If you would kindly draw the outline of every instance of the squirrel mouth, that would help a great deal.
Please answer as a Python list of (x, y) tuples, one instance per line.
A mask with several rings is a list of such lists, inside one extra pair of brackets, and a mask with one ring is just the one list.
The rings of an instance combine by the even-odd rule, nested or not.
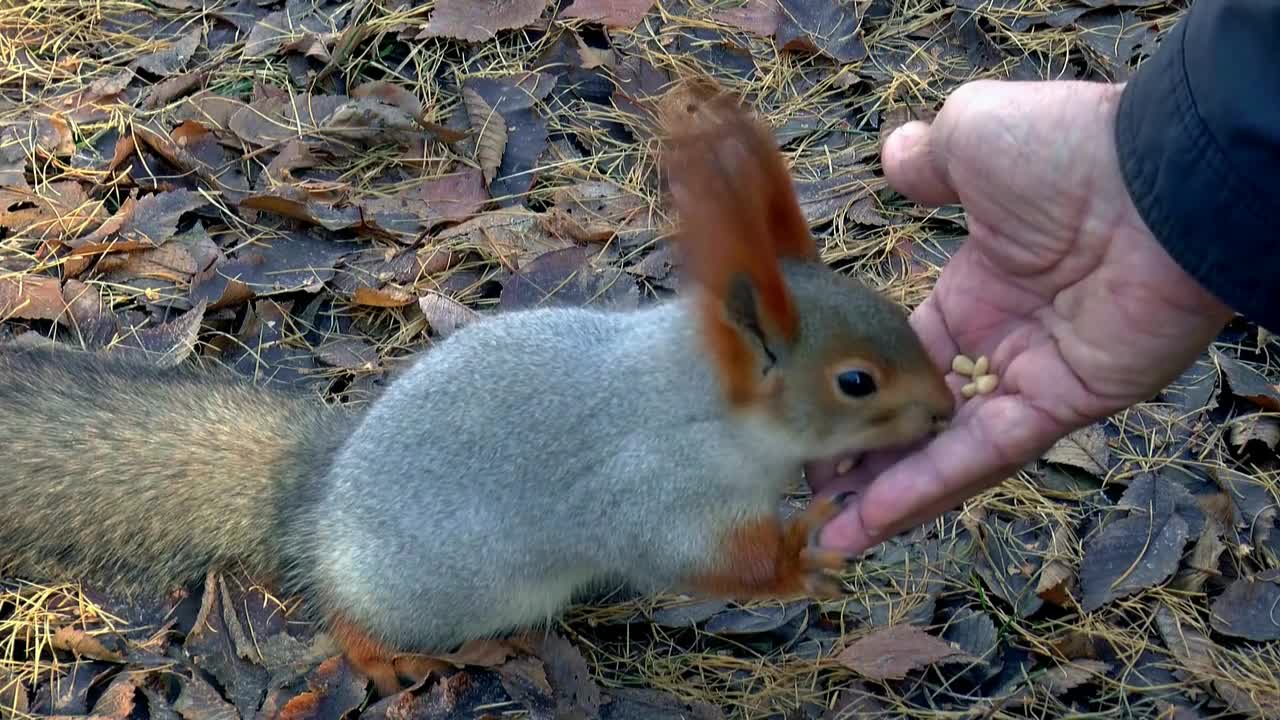
[(848, 453), (825, 459), (804, 463), (803, 468), (805, 480), (813, 490), (817, 491), (829, 484), (848, 476), (863, 463), (865, 456), (862, 452)]
[(806, 462), (802, 465), (805, 481), (814, 492), (819, 492), (834, 484), (854, 478), (859, 486), (868, 484), (878, 475), (899, 459), (906, 453), (924, 446), (934, 436), (930, 435), (921, 439), (872, 450), (847, 451), (828, 458), (818, 459)]

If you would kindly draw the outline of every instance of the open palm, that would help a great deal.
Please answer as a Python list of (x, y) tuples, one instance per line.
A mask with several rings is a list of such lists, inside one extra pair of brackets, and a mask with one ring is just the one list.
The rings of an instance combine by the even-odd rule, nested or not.
[[(945, 267), (930, 297), (912, 314), (912, 322), (939, 366), (949, 367), (955, 354), (989, 357), (1000, 384), (994, 393), (964, 401), (950, 429), (914, 450), (865, 458), (852, 472), (837, 477), (834, 462), (808, 467), (809, 481), (820, 494), (857, 490), (847, 509), (824, 528), (821, 543), (856, 554), (892, 534), (927, 521), (1008, 476), (1067, 433), (1154, 395), (1192, 362), (1232, 313), (1203, 289), (1166, 254), (1143, 223), (1127, 194), (1115, 153), (1113, 121), (1122, 86), (1093, 83), (1024, 83), (981, 81), (957, 89), (932, 124), (913, 123), (897, 130), (883, 149), (887, 179), (904, 194), (924, 204), (962, 203), (971, 234)], [(969, 379), (951, 374), (955, 391)]]

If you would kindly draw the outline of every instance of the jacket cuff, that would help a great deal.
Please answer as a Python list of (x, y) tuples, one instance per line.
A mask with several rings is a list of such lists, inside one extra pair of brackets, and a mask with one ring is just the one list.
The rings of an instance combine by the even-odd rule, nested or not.
[[(1277, 277), (1276, 261), (1270, 258), (1271, 235), (1263, 214), (1264, 199), (1245, 183), (1199, 109), (1188, 71), (1189, 35), (1197, 31), (1193, 12), (1170, 31), (1155, 53), (1136, 72), (1123, 91), (1116, 117), (1115, 138), (1121, 171), (1131, 197), (1143, 221), (1174, 260), (1205, 289), (1238, 312), (1261, 325), (1280, 329), (1280, 311), (1271, 300)], [(1210, 66), (1200, 71), (1210, 78), (1230, 69)], [(1214, 57), (1192, 58), (1199, 63), (1213, 63)]]

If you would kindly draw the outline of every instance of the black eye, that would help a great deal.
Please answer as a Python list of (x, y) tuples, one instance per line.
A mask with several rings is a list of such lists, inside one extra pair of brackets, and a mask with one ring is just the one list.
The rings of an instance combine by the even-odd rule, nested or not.
[(837, 377), (837, 384), (843, 393), (851, 397), (864, 397), (876, 392), (876, 384), (870, 373), (860, 370), (851, 370), (840, 373)]

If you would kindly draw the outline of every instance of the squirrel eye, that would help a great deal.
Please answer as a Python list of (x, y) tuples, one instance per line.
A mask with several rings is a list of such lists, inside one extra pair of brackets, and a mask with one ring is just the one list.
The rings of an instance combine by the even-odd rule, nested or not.
[(840, 373), (836, 378), (838, 387), (846, 395), (852, 397), (864, 397), (876, 392), (876, 382), (869, 372), (859, 370), (851, 370)]

